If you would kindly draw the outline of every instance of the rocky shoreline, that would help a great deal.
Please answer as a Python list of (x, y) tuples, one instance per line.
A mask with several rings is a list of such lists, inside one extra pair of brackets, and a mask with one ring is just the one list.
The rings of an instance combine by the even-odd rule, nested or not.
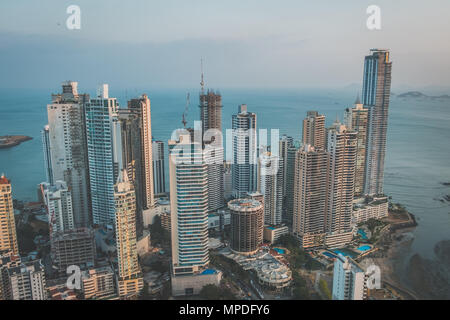
[(10, 148), (18, 145), (21, 143), (32, 139), (33, 138), (28, 136), (22, 135), (8, 135), (6, 136), (0, 136), (0, 149), (5, 148)]

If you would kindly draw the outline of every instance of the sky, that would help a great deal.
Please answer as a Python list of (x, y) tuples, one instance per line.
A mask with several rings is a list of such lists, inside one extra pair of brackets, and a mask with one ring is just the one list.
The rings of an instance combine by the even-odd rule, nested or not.
[[(61, 81), (70, 79), (79, 82), (83, 88), (92, 87), (104, 82), (124, 88), (195, 88), (199, 86), (200, 74), (200, 59), (203, 58), (206, 84), (209, 88), (240, 87), (272, 88), (347, 87), (361, 86), (363, 61), (371, 48), (390, 48), (393, 65), (393, 88), (450, 88), (450, 0), (421, 1), (417, 0), (320, 0), (314, 1), (304, 0), (158, 0), (94, 0), (0, 0), (0, 88), (58, 88)], [(369, 16), (365, 11), (369, 5), (378, 5), (381, 10), (381, 30), (369, 30), (365, 24)], [(78, 5), (81, 10), (81, 30), (70, 30), (65, 26), (69, 15), (65, 12), (69, 5)]]

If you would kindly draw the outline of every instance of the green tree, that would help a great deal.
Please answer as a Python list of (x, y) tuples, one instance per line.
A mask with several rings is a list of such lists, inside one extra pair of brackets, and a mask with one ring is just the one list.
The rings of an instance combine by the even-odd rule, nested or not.
[(332, 296), (331, 292), (326, 281), (324, 279), (320, 279), (319, 284), (319, 288), (324, 295), (330, 300), (331, 300)]

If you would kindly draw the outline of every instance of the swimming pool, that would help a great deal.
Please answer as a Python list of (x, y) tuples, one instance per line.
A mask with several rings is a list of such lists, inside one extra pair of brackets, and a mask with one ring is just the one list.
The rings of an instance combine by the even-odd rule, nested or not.
[(367, 236), (366, 232), (362, 229), (358, 229), (358, 233), (361, 237), (361, 238), (365, 240), (368, 239)]
[(362, 245), (364, 246), (360, 246), (360, 247), (356, 249), (363, 252), (371, 249), (371, 246), (367, 245)]
[(336, 249), (332, 251), (337, 254), (338, 256), (338, 254), (342, 254), (344, 257), (347, 256), (352, 257), (352, 258), (356, 255), (346, 250), (345, 251), (343, 250)]
[(276, 248), (272, 248), (279, 254), (285, 254), (285, 250), (284, 249)]
[(322, 252), (322, 254), (328, 257), (333, 259), (337, 257), (336, 256), (328, 252)]

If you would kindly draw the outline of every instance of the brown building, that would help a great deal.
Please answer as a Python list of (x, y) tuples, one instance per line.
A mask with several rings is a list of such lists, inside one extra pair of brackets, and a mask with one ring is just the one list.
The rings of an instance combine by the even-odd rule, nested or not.
[(263, 235), (264, 213), (263, 205), (258, 201), (250, 199), (236, 199), (231, 201), (227, 204), (230, 210), (231, 218), (231, 249), (239, 254), (250, 255), (256, 253), (256, 252), (263, 241)]
[(319, 115), (317, 111), (308, 111), (307, 116), (303, 121), (303, 129), (302, 140), (303, 144), (309, 144), (317, 150), (321, 149), (325, 149), (326, 140), (325, 119), (325, 115)]
[(12, 251), (13, 254), (19, 254), (17, 239), (15, 222), (13, 205), (12, 190), (10, 180), (3, 175), (0, 178), (0, 251)]

